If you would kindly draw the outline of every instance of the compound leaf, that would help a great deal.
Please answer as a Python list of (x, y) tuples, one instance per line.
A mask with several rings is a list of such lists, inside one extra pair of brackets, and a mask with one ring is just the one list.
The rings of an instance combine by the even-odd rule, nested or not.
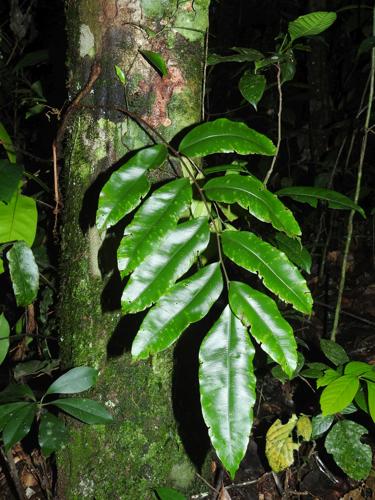
[(169, 231), (158, 247), (135, 269), (126, 286), (121, 299), (123, 313), (133, 313), (141, 311), (155, 302), (173, 285), (178, 278), (188, 271), (199, 254), (204, 251), (208, 244), (210, 235), (207, 217), (201, 217), (184, 223)]
[(230, 258), (234, 263), (254, 273), (257, 273), (263, 280), (264, 285), (286, 302), (291, 303), (295, 309), (308, 314), (311, 312), (312, 304), (312, 298), (305, 281), (298, 270), (287, 258), (284, 254), (252, 233), (243, 231), (239, 232), (231, 231), (225, 231), (222, 235), (223, 250), (226, 256)]
[(362, 480), (367, 478), (371, 470), (372, 458), (372, 452), (370, 446), (361, 442), (361, 437), (368, 432), (366, 428), (350, 420), (342, 420), (335, 424), (328, 434), (325, 441), (325, 446), (328, 453), (332, 454), (335, 461), (340, 468), (353, 479), (358, 480)]
[(305, 36), (312, 36), (317, 35), (323, 32), (331, 26), (335, 21), (337, 16), (335, 12), (320, 11), (316, 11), (299, 17), (293, 21), (289, 23), (288, 27), (288, 31), (290, 35), (292, 41)]
[(9, 269), (12, 282), (12, 285), (16, 300), (18, 306), (26, 306), (30, 304), (36, 299), (39, 288), (39, 271), (32, 251), (24, 241), (17, 241), (7, 253), (7, 257), (9, 264)]
[(243, 155), (254, 154), (259, 154), (271, 156), (275, 154), (276, 148), (270, 139), (264, 135), (250, 128), (242, 122), (237, 122), (229, 120), (225, 118), (221, 118), (214, 121), (201, 124), (197, 126), (187, 133), (180, 143), (179, 150), (182, 154), (192, 157), (198, 157), (205, 156), (216, 153), (227, 153), (236, 152)]
[(126, 228), (117, 253), (119, 270), (123, 277), (132, 271), (144, 260), (146, 256), (152, 253), (155, 247), (163, 238), (168, 231), (173, 228), (184, 210), (185, 211), (191, 201), (192, 195), (191, 185), (187, 179), (181, 178), (170, 182), (155, 191), (152, 196), (145, 201), (136, 213), (133, 220)]
[(209, 180), (204, 186), (204, 190), (208, 198), (212, 200), (227, 203), (237, 203), (242, 207), (248, 210), (255, 217), (264, 222), (270, 222), (274, 228), (284, 232), (291, 236), (297, 236), (301, 234), (300, 228), (291, 211), (273, 194), (265, 188), (263, 183), (255, 177), (250, 175), (245, 176), (237, 175), (226, 175)]
[(96, 224), (99, 231), (103, 231), (109, 227), (114, 225), (137, 206), (148, 192), (150, 187), (150, 184), (146, 176), (147, 170), (155, 168), (161, 165), (167, 157), (167, 150), (165, 146), (159, 144), (143, 149), (138, 152), (128, 161), (112, 174), (100, 192), (98, 207), (96, 218)]
[(251, 334), (261, 346), (261, 347), (273, 360), (279, 364), (287, 375), (291, 377), (297, 366), (297, 345), (293, 333), (293, 329), (280, 313), (275, 303), (271, 298), (243, 283), (237, 282), (230, 282), (229, 291), (229, 299), (231, 308), (236, 315), (246, 326), (251, 328)]
[(218, 320), (207, 334), (201, 346), (199, 356), (200, 362), (199, 379), (202, 409), (205, 422), (209, 429), (210, 438), (218, 456), (233, 478), (246, 451), (253, 420), (252, 409), (255, 402), (256, 382), (252, 362), (255, 351), (251, 343), (246, 329), (239, 319), (234, 316), (228, 305)]
[(198, 321), (204, 317), (221, 293), (223, 287), (221, 271), (218, 263), (214, 263), (201, 269), (192, 276), (174, 285), (147, 314), (136, 336), (132, 346), (132, 356), (137, 359), (145, 359), (150, 355), (161, 351), (170, 346), (190, 324)]

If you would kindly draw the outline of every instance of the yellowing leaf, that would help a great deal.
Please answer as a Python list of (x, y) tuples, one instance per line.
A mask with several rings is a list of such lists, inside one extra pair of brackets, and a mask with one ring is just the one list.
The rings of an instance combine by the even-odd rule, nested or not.
[(292, 432), (296, 425), (297, 421), (297, 415), (293, 415), (285, 425), (281, 423), (280, 419), (277, 419), (268, 430), (266, 436), (266, 455), (270, 466), (274, 472), (280, 472), (284, 470), (292, 464), (294, 460), (293, 454), (294, 450), (298, 450), (299, 445), (293, 441)]
[(312, 433), (312, 424), (310, 418), (304, 415), (303, 415), (301, 416), (300, 416), (297, 422), (296, 428), (298, 437), (303, 437), (301, 438), (305, 441), (309, 441), (311, 437)]

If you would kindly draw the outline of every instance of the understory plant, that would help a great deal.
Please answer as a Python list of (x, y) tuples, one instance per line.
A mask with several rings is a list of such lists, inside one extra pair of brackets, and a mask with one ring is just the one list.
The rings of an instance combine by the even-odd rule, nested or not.
[[(194, 323), (202, 321), (201, 326), (208, 329), (199, 351), (199, 379), (202, 411), (216, 453), (229, 473), (234, 476), (246, 451), (253, 421), (252, 411), (256, 397), (256, 380), (253, 363), (255, 342), (290, 378), (296, 370), (298, 361), (297, 345), (292, 328), (280, 312), (277, 300), (285, 302), (302, 314), (311, 314), (312, 298), (305, 280), (298, 267), (309, 268), (309, 255), (300, 243), (301, 229), (293, 214), (278, 197), (286, 196), (315, 205), (321, 199), (334, 208), (354, 209), (363, 214), (362, 210), (348, 198), (331, 190), (296, 186), (273, 194), (261, 180), (252, 175), (246, 162), (238, 161), (215, 167), (205, 167), (205, 158), (214, 154), (260, 155), (275, 157), (278, 147), (267, 137), (242, 123), (221, 118), (214, 121), (200, 124), (186, 133), (176, 148), (154, 133), (156, 143), (136, 151), (113, 173), (100, 191), (96, 220), (96, 226), (103, 240), (108, 229), (114, 226), (126, 216), (133, 214), (131, 222), (126, 226), (117, 251), (118, 269), (124, 283), (121, 304), (123, 314), (146, 313), (132, 345), (132, 354), (135, 361), (145, 359), (170, 347)], [(283, 42), (283, 57), (289, 57), (296, 38), (320, 34), (335, 20), (335, 14), (320, 12), (303, 16), (292, 22)], [(152, 190), (148, 172), (161, 166), (168, 161), (175, 177)], [(259, 222), (250, 225), (250, 230), (243, 230), (239, 215), (242, 211), (272, 228), (268, 239), (259, 236)], [(258, 53), (255, 71), (280, 63)], [(163, 66), (157, 53), (143, 54), (162, 75)], [(204, 319), (213, 307), (217, 320), (210, 327)], [(248, 92), (243, 95), (256, 106), (262, 96), (262, 91), (255, 101)], [(117, 77), (125, 84), (124, 72), (116, 68)], [(257, 275), (261, 283), (255, 286), (250, 274)], [(242, 271), (243, 280), (237, 279), (239, 267)], [(141, 120), (129, 112), (131, 119)]]

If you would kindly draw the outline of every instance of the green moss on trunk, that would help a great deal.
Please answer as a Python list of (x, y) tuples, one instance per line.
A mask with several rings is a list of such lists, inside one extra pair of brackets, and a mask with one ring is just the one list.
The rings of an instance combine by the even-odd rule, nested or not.
[[(97, 264), (98, 239), (84, 221), (92, 219), (93, 205), (87, 205), (85, 194), (99, 173), (109, 168), (131, 149), (143, 146), (151, 141), (149, 136), (116, 108), (126, 106), (169, 139), (183, 128), (199, 120), (201, 107), (201, 86), (203, 63), (204, 32), (207, 26), (209, 0), (191, 2), (128, 0), (67, 0), (68, 61), (70, 89), (73, 98), (86, 83), (94, 60), (100, 62), (101, 74), (90, 93), (70, 118), (64, 168), (64, 212), (62, 230), (61, 284), (59, 310), (62, 360), (65, 366), (91, 365), (100, 369), (99, 383), (90, 396), (103, 402), (115, 417), (115, 423), (108, 426), (87, 426), (71, 423), (71, 439), (58, 456), (58, 498), (70, 500), (88, 498), (103, 500), (110, 498), (138, 500), (153, 498), (152, 487), (168, 484), (188, 493), (199, 490), (194, 469), (179, 439), (171, 403), (172, 351), (161, 354), (146, 362), (132, 363), (128, 352), (114, 359), (107, 359), (107, 346), (121, 316), (120, 311), (102, 312), (101, 296), (106, 282), (100, 275)], [(160, 52), (168, 63), (169, 75), (162, 79), (139, 54), (139, 48)], [(123, 88), (116, 78), (114, 70), (115, 63), (127, 73), (126, 105)], [(156, 179), (168, 177), (168, 171), (162, 169)], [(195, 21), (198, 31), (188, 30)], [(123, 331), (124, 338), (135, 332)]]

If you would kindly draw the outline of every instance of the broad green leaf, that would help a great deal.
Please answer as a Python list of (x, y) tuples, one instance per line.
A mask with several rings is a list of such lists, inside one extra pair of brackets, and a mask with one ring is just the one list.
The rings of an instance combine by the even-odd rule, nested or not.
[(279, 196), (287, 196), (299, 202), (306, 203), (315, 208), (317, 207), (318, 200), (323, 201), (328, 203), (328, 207), (336, 209), (345, 209), (354, 210), (361, 214), (363, 218), (366, 218), (364, 210), (350, 199), (346, 196), (333, 190), (318, 187), (298, 186), (290, 186), (292, 187), (287, 187), (280, 190), (276, 193)]
[(322, 377), (323, 373), (322, 371), (317, 369), (312, 368), (308, 368), (301, 371), (301, 376), (305, 377), (306, 378), (318, 379), (318, 378)]
[(32, 251), (30, 247), (23, 241), (17, 241), (7, 253), (7, 259), (9, 263), (9, 269), (12, 282), (12, 285), (16, 300), (18, 306), (26, 306), (33, 303), (38, 294), (39, 286), (39, 270)]
[(366, 52), (370, 50), (374, 47), (375, 47), (375, 36), (370, 36), (368, 37), (362, 41), (358, 49), (357, 53), (357, 57), (359, 57), (361, 54)]
[(113, 422), (113, 418), (104, 405), (93, 400), (82, 398), (66, 398), (52, 401), (48, 403), (57, 407), (72, 416), (88, 424), (107, 424)]
[(239, 319), (234, 316), (229, 306), (227, 306), (216, 323), (212, 327), (204, 339), (200, 348), (199, 358), (200, 362), (199, 379), (202, 410), (204, 419), (209, 431), (211, 441), (220, 460), (233, 478), (246, 451), (253, 420), (253, 414), (252, 409), (255, 403), (256, 393), (256, 382), (252, 362), (255, 351), (251, 343), (246, 329)]
[(135, 269), (147, 256), (153, 252), (155, 248), (169, 230), (175, 227), (177, 221), (181, 215), (187, 208), (191, 201), (192, 195), (192, 190), (188, 179), (182, 178), (168, 183), (154, 192), (152, 196), (145, 201), (136, 213), (133, 220), (126, 228), (117, 253), (118, 259), (118, 264), (121, 275), (125, 276)]
[(63, 421), (51, 413), (47, 412), (41, 416), (38, 436), (38, 440), (42, 453), (46, 458), (59, 449), (66, 440), (68, 436), (68, 433)]
[(113, 173), (100, 192), (98, 207), (96, 218), (96, 224), (99, 231), (103, 231), (109, 227), (114, 225), (137, 206), (149, 191), (150, 184), (146, 176), (147, 170), (155, 168), (161, 165), (167, 157), (167, 148), (163, 145), (156, 145), (144, 149), (138, 152), (128, 161)]
[(12, 141), (9, 135), (2, 122), (0, 122), (0, 143), (4, 148), (8, 157), (9, 161), (12, 163), (16, 163), (16, 158), (15, 149)]
[(349, 358), (346, 353), (343, 347), (337, 343), (333, 341), (325, 339), (320, 339), (320, 345), (321, 349), (324, 354), (331, 362), (337, 366), (348, 362)]
[(233, 62), (240, 62), (238, 63), (247, 62), (251, 62), (259, 60), (264, 58), (262, 53), (254, 49), (247, 48), (233, 47), (232, 50), (238, 53), (225, 56), (213, 53), (208, 55), (207, 60), (207, 65), (215, 65), (220, 63)]
[(290, 375), (292, 376), (287, 375), (279, 365), (274, 366), (271, 371), (272, 376), (277, 379), (283, 384), (289, 380), (292, 380), (296, 378), (300, 373), (302, 369), (305, 364), (305, 359), (302, 353), (298, 352), (297, 355), (297, 364), (296, 368), (292, 374)]
[(297, 364), (297, 345), (294, 337), (292, 328), (286, 320), (281, 315), (275, 303), (271, 298), (243, 283), (237, 282), (230, 282), (229, 291), (229, 301), (232, 310), (245, 326), (250, 327), (252, 335), (270, 357), (281, 366), (283, 370), (288, 376), (292, 376)]
[(44, 395), (56, 393), (66, 394), (79, 393), (89, 389), (95, 384), (98, 376), (98, 372), (95, 368), (85, 366), (77, 367), (70, 370), (61, 376), (52, 383)]
[(311, 439), (312, 431), (312, 425), (311, 421), (309, 417), (305, 415), (303, 415), (299, 417), (296, 425), (296, 429), (297, 437), (301, 437), (304, 441), (308, 441)]
[(0, 364), (2, 364), (8, 352), (9, 346), (9, 339), (10, 329), (9, 324), (3, 313), (1, 314), (0, 315)]
[(277, 419), (271, 426), (267, 432), (266, 437), (266, 448), (265, 450), (267, 459), (272, 470), (277, 473), (282, 471), (293, 464), (294, 459), (293, 454), (294, 450), (299, 450), (299, 445), (293, 441), (292, 433), (297, 423), (297, 415), (293, 415), (285, 425), (281, 423), (280, 419)]
[(23, 240), (31, 247), (35, 239), (37, 220), (37, 214), (36, 203), (33, 198), (23, 195), (16, 191), (8, 204), (6, 204), (0, 201), (0, 243)]
[(35, 403), (21, 403), (24, 405), (16, 410), (9, 414), (8, 419), (9, 419), (3, 430), (3, 439), (4, 445), (6, 450), (8, 450), (16, 443), (26, 436), (30, 430), (33, 421), (36, 415), (37, 407)]
[(293, 21), (289, 23), (288, 27), (288, 31), (290, 35), (292, 41), (305, 36), (312, 36), (317, 35), (323, 32), (331, 26), (335, 21), (337, 16), (335, 12), (320, 11), (316, 11), (299, 17)]
[(135, 313), (143, 310), (157, 301), (175, 282), (179, 278), (189, 270), (199, 254), (205, 250), (208, 244), (210, 236), (208, 221), (204, 216), (184, 223), (169, 231), (158, 247), (137, 267), (131, 276), (124, 290), (121, 301), (123, 313)]
[(260, 74), (254, 74), (250, 71), (245, 71), (241, 78), (239, 82), (239, 89), (243, 97), (257, 110), (257, 105), (261, 99), (263, 95), (266, 85), (266, 79), (264, 75)]
[(348, 406), (343, 409), (340, 413), (342, 415), (348, 415), (356, 412), (359, 409), (352, 403), (351, 402)]
[(279, 249), (286, 254), (289, 260), (308, 273), (310, 273), (312, 261), (311, 255), (309, 253), (302, 245), (298, 239), (294, 239), (289, 237), (285, 234), (281, 233), (277, 233), (275, 236), (276, 244)]
[(367, 413), (369, 413), (369, 409), (367, 399), (368, 399), (363, 387), (361, 385), (355, 396), (354, 401), (357, 406), (363, 411)]
[(320, 403), (323, 416), (340, 412), (352, 402), (359, 388), (359, 382), (358, 378), (352, 375), (344, 375), (330, 383), (323, 391), (320, 398)]
[(334, 415), (330, 415), (324, 416), (322, 414), (318, 414), (312, 418), (312, 439), (315, 439), (319, 437), (327, 431), (331, 426), (334, 420)]
[(201, 157), (216, 153), (229, 153), (236, 152), (243, 155), (254, 154), (261, 154), (271, 156), (275, 154), (276, 148), (270, 139), (264, 135), (250, 128), (242, 122), (237, 122), (229, 120), (225, 118), (221, 118), (214, 121), (201, 124), (197, 126), (187, 133), (180, 143), (179, 150), (184, 155), (192, 157)]
[(367, 382), (368, 402), (368, 407), (369, 413), (374, 423), (375, 421), (375, 384), (372, 382)]
[(244, 176), (238, 175), (228, 175), (215, 178), (208, 181), (203, 188), (206, 195), (211, 200), (229, 203), (237, 203), (244, 208), (248, 210), (255, 217), (264, 222), (270, 222), (274, 228), (284, 232), (291, 236), (297, 236), (301, 234), (300, 228), (292, 213), (276, 196), (266, 189), (263, 183), (255, 177), (251, 175)]
[(198, 321), (206, 315), (221, 293), (223, 286), (221, 271), (218, 263), (214, 263), (201, 269), (191, 277), (179, 282), (171, 288), (147, 314), (136, 336), (132, 346), (132, 356), (137, 359), (146, 359), (150, 354), (154, 354), (168, 348), (190, 324)]
[(372, 454), (371, 447), (361, 441), (362, 436), (368, 433), (366, 428), (350, 420), (342, 420), (335, 424), (328, 434), (325, 441), (325, 446), (328, 453), (332, 454), (335, 461), (340, 468), (351, 478), (359, 481), (367, 478), (371, 470), (372, 460)]
[(323, 376), (319, 377), (317, 381), (317, 388), (319, 388), (327, 385), (336, 380), (341, 376), (339, 372), (330, 368), (324, 372)]
[(4, 266), (4, 262), (2, 257), (0, 257), (0, 274), (1, 274), (5, 271)]
[[(6, 403), (15, 402), (26, 398), (35, 401), (35, 396), (33, 392), (28, 385), (24, 384), (14, 383), (10, 383), (4, 390), (0, 392), (0, 408), (2, 408), (1, 404)], [(0, 413), (1, 415), (1, 410)]]
[(14, 402), (0, 405), (0, 431), (2, 431), (9, 421), (9, 420), (13, 418), (15, 414), (19, 412), (19, 410), (27, 406), (30, 406), (28, 402), (21, 401), (23, 402)]
[(293, 50), (289, 50), (285, 55), (285, 59), (280, 63), (281, 77), (281, 82), (282, 84), (288, 81), (290, 81), (294, 78), (296, 70), (296, 62), (294, 56)]
[(246, 167), (247, 163), (246, 161), (237, 161), (235, 160), (229, 164), (217, 165), (218, 166), (208, 167), (204, 167), (204, 174), (207, 175), (224, 172), (227, 173), (234, 171), (232, 172), (241, 172), (248, 173), (248, 171)]
[(19, 165), (12, 163), (8, 160), (0, 160), (0, 201), (8, 203), (18, 188), (23, 172), (23, 167)]
[(166, 487), (155, 488), (155, 492), (159, 500), (187, 500), (187, 498), (182, 494), (176, 490)]
[(345, 375), (354, 375), (359, 376), (365, 374), (367, 374), (367, 372), (371, 372), (375, 373), (374, 371), (374, 367), (370, 364), (359, 361), (350, 361), (345, 367), (344, 371)]
[(51, 375), (53, 371), (59, 368), (60, 363), (59, 359), (54, 359), (50, 360), (46, 359), (42, 361), (38, 360), (32, 360), (19, 363), (16, 365), (13, 371), (14, 379), (17, 381), (22, 379), (23, 377), (33, 375), (38, 376), (44, 374)]
[(252, 233), (241, 231), (243, 232), (226, 231), (222, 235), (223, 250), (226, 256), (230, 258), (236, 264), (254, 273), (257, 273), (263, 280), (264, 285), (286, 302), (291, 303), (295, 309), (308, 314), (311, 312), (312, 304), (312, 298), (305, 281), (298, 270), (287, 258), (284, 254), (271, 245), (265, 242)]
[(124, 71), (118, 65), (114, 65), (115, 69), (116, 75), (121, 84), (124, 85), (126, 84), (126, 77)]
[(141, 50), (140, 52), (143, 56), (161, 75), (162, 76), (167, 76), (168, 74), (168, 69), (165, 61), (162, 56), (158, 53), (152, 51), (146, 50)]

